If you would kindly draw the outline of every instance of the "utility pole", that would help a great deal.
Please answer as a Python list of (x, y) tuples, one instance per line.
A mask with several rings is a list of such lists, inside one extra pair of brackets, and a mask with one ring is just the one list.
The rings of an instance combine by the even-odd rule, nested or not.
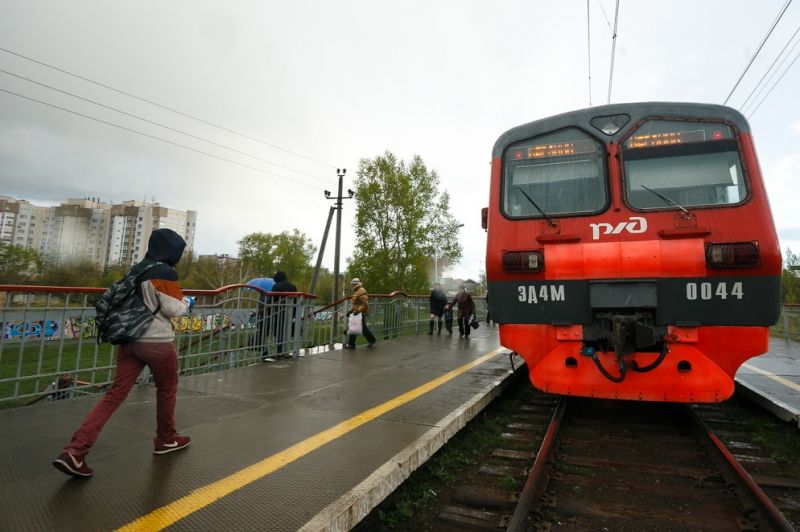
[[(335, 207), (337, 212), (336, 221), (336, 235), (334, 265), (334, 289), (333, 302), (337, 301), (339, 296), (339, 273), (340, 255), (342, 203), (342, 199), (350, 199), (354, 197), (354, 192), (348, 188), (348, 196), (342, 197), (343, 187), (343, 179), (346, 173), (346, 168), (337, 168), (338, 182), (338, 192), (337, 196), (332, 198), (329, 191), (325, 191), (326, 198), (336, 200)], [(338, 312), (334, 312), (332, 333), (331, 338), (331, 347), (335, 339), (338, 335)]]
[[(309, 293), (313, 294), (315, 290), (324, 253), (332, 219), (336, 207), (332, 206), (330, 209), (319, 252), (314, 272), (309, 290)], [(329, 191), (326, 191), (326, 197), (329, 196)]]

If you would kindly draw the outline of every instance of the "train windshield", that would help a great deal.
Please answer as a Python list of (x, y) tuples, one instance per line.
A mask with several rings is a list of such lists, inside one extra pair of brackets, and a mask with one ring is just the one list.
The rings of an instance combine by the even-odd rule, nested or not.
[(593, 137), (577, 129), (567, 129), (511, 145), (505, 152), (505, 174), (503, 182), (503, 211), (509, 218), (546, 218), (553, 215), (566, 215), (598, 212), (606, 207), (608, 199), (604, 169), (604, 146)]
[(650, 120), (639, 127), (623, 144), (624, 177), (627, 200), (631, 207), (642, 210), (687, 207), (728, 205), (741, 203), (747, 195), (737, 141), (731, 128), (724, 124), (655, 120)]

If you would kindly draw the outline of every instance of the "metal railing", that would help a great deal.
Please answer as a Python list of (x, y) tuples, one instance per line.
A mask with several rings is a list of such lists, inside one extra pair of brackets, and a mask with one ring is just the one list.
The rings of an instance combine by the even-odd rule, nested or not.
[(800, 304), (783, 304), (781, 307), (781, 313), (778, 322), (770, 328), (771, 334), (775, 336), (779, 336), (787, 340), (800, 341)]
[[(0, 286), (0, 407), (24, 405), (43, 399), (61, 399), (104, 390), (112, 381), (115, 368), (115, 346), (105, 343), (98, 344), (94, 305), (104, 292), (105, 288), (74, 288), (39, 286)], [(195, 296), (198, 301), (191, 313), (172, 319), (181, 375), (199, 374), (255, 364), (280, 358), (310, 355), (341, 346), (344, 340), (345, 316), (351, 303), (347, 298), (323, 307), (313, 306), (316, 296), (303, 293), (268, 293), (246, 285), (233, 285), (214, 290), (184, 290), (184, 294)], [(379, 340), (427, 332), (429, 316), (428, 297), (394, 292), (386, 295), (370, 294), (370, 311), (367, 324)], [(486, 311), (485, 299), (475, 297), (477, 316), (482, 320)], [(149, 372), (145, 369), (138, 382), (150, 382)], [(333, 331), (335, 313), (339, 316), (337, 330)]]

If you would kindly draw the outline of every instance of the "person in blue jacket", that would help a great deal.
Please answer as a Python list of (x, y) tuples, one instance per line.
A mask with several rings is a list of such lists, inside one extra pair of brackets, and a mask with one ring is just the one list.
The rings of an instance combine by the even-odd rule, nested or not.
[(268, 316), (269, 297), (265, 293), (271, 292), (275, 282), (272, 278), (266, 278), (262, 277), (253, 279), (248, 281), (247, 285), (261, 289), (260, 293), (255, 317), (256, 321), (257, 334), (254, 340), (254, 347), (259, 347), (262, 351), (261, 355), (262, 361), (266, 362), (269, 355), (267, 347), (267, 341), (270, 327)]

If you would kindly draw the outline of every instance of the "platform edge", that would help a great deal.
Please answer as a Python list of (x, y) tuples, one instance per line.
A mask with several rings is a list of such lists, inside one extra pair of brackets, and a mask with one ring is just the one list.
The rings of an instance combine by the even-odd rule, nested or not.
[(517, 366), (515, 371), (509, 370), (504, 376), (493, 381), (444, 418), (414, 442), (398, 453), (359, 484), (329, 505), (300, 528), (300, 532), (342, 532), (352, 529), (419, 467), (480, 412), (509, 385), (515, 375), (526, 373), (525, 365)]

